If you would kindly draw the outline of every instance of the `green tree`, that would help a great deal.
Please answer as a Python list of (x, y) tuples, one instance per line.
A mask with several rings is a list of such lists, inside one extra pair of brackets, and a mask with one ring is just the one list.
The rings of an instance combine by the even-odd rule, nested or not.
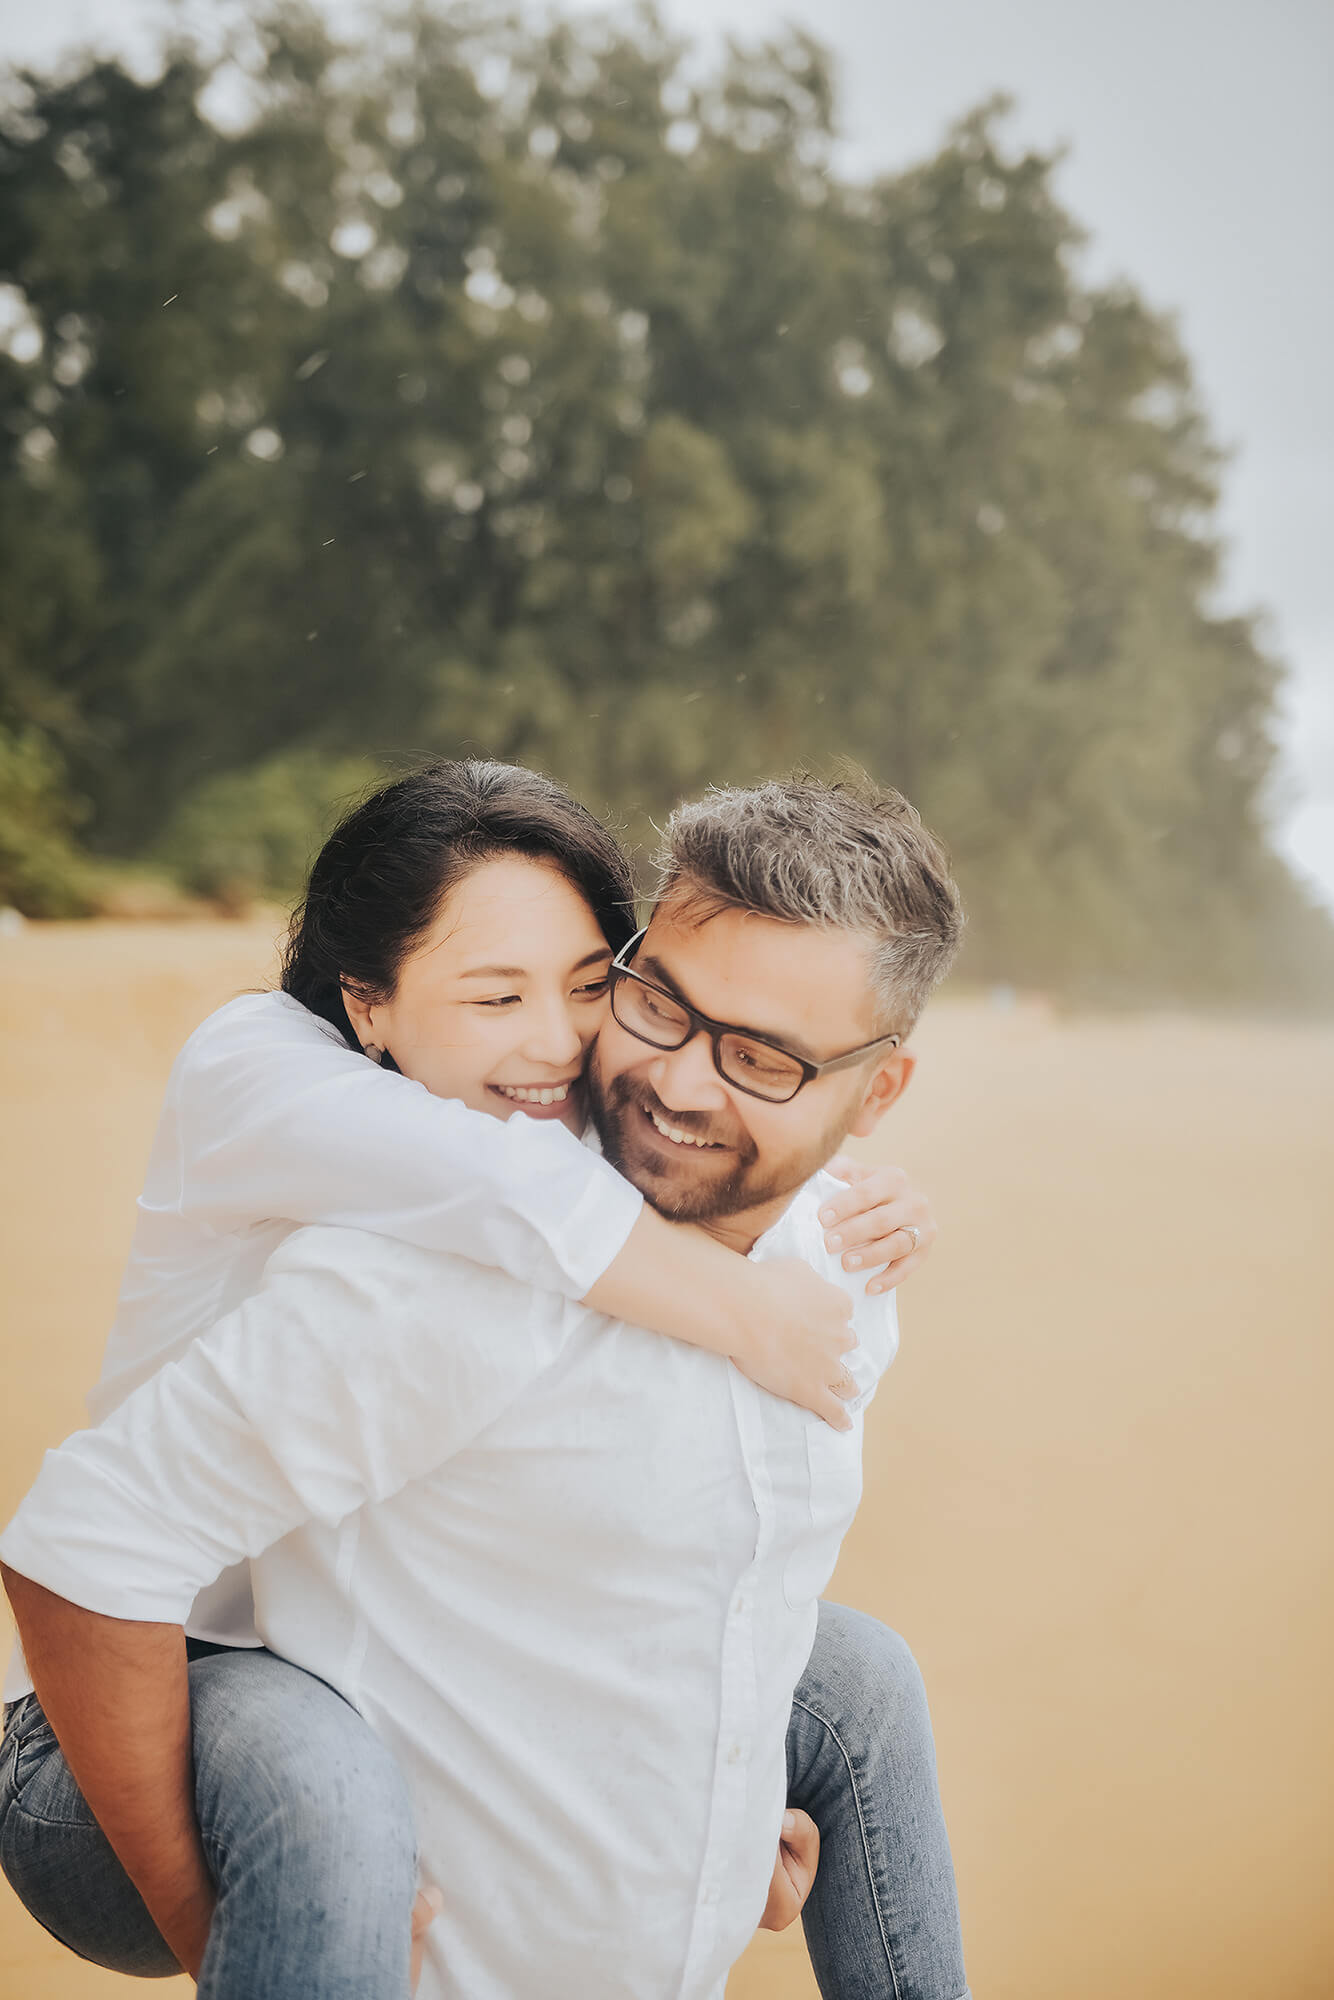
[(14, 734), (0, 726), (0, 908), (10, 907), (29, 917), (72, 917), (85, 915), (93, 904), (90, 871), (73, 838), (78, 815), (64, 788), (60, 762), (35, 730)]
[[(729, 54), (706, 76), (650, 10), (623, 26), (414, 8), (344, 46), (316, 14), (291, 5), (256, 18), (239, 58), (177, 43), (147, 84), (105, 64), (12, 80), (0, 133), (0, 264), (11, 351), (1, 357), (0, 723), (42, 732), (90, 803), (87, 839), (108, 854), (169, 854), (192, 883), (284, 883), (344, 759), (474, 750), (541, 763), (639, 832), (681, 790), (852, 753), (909, 792), (952, 843), (972, 913), (971, 969), (1097, 996), (1143, 991), (1237, 998), (1334, 989), (1330, 931), (1269, 852), (1262, 819), (1278, 671), (1245, 621), (1214, 614), (1218, 461), (1174, 330), (1129, 290), (1091, 291), (1077, 276), (1078, 227), (1054, 197), (1050, 157), (1005, 148), (999, 103), (965, 117), (931, 160), (866, 187), (829, 171), (833, 100), (827, 56), (803, 34)], [(225, 72), (249, 96), (248, 122), (212, 123), (205, 109)]]

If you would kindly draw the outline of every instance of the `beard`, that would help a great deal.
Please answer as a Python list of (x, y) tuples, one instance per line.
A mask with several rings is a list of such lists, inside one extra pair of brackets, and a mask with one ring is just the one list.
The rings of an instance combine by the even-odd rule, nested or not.
[[(585, 1076), (590, 1112), (606, 1158), (660, 1214), (673, 1221), (702, 1223), (755, 1210), (792, 1195), (836, 1152), (847, 1130), (851, 1115), (841, 1117), (799, 1152), (766, 1162), (751, 1136), (734, 1119), (669, 1110), (644, 1079), (629, 1071), (604, 1079), (595, 1051)], [(719, 1152), (684, 1147), (662, 1136), (653, 1126), (651, 1112), (668, 1125), (719, 1147)]]

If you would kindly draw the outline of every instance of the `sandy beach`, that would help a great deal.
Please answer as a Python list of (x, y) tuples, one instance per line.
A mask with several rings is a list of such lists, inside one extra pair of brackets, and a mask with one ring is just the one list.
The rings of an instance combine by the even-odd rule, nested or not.
[[(866, 1496), (831, 1592), (891, 1622), (914, 1646), (931, 1694), (975, 2000), (1325, 2000), (1334, 1988), (1334, 1906), (1328, 1872), (1334, 1745), (1331, 1701), (1334, 1294), (1321, 1224), (1334, 1189), (1334, 1030), (1161, 1017), (1061, 1019), (1037, 1001), (941, 1000), (918, 1033), (919, 1074), (876, 1145), (930, 1188), (945, 1227), (930, 1269), (903, 1294), (903, 1349), (868, 1422)], [(108, 1324), (159, 1097), (175, 1048), (210, 1008), (272, 974), (272, 926), (255, 924), (33, 926), (0, 940), (0, 1227), (7, 1421), (0, 1510), (7, 1518), (47, 1447), (77, 1425)], [(83, 2000), (131, 1989), (62, 1952), (0, 1887), (0, 1994), (7, 2000)], [(729, 2000), (807, 2000), (815, 1993), (798, 1930), (757, 1941), (731, 1978)]]

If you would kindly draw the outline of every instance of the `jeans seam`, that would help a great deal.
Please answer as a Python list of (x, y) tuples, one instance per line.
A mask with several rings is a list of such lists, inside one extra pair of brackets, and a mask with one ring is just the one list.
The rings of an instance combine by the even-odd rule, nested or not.
[(794, 1697), (794, 1707), (799, 1708), (828, 1732), (844, 1761), (847, 1770), (863, 1848), (863, 1856), (885, 1957), (885, 1962), (891, 1978), (895, 2000), (901, 2000), (902, 1989), (894, 1963), (870, 1850), (870, 1843), (858, 1776), (854, 1762), (835, 1725), (806, 1702)]
[(10, 1795), (9, 1809), (18, 1814), (30, 1824), (50, 1828), (64, 1828), (88, 1832), (90, 1819), (58, 1817), (35, 1811), (26, 1804), (21, 1791), (14, 1791)]

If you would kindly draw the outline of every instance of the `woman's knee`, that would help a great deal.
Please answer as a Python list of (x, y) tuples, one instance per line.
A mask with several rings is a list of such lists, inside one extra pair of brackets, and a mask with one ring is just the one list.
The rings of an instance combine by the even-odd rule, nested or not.
[(290, 1879), (308, 1872), (322, 1880), (357, 1878), (364, 1890), (410, 1901), (416, 1873), (416, 1841), (410, 1797), (397, 1763), (364, 1719), (326, 1684), (271, 1655), (233, 1653), (198, 1662), (192, 1670), (197, 1803), (206, 1845), (221, 1874), (227, 1863), (241, 1864), (243, 1858), (285, 1870)]
[(872, 1718), (890, 1730), (929, 1724), (925, 1690), (920, 1670), (904, 1638), (868, 1614), (821, 1600), (817, 1638), (798, 1696), (807, 1688), (826, 1720), (835, 1726), (854, 1724), (862, 1728)]
[(34, 1701), (6, 1738), (6, 1771), (0, 1803), (0, 1867), (16, 1896), (33, 1919), (75, 1955), (120, 1974), (148, 1978), (177, 1976), (180, 1969), (78, 1790), (48, 1723)]

